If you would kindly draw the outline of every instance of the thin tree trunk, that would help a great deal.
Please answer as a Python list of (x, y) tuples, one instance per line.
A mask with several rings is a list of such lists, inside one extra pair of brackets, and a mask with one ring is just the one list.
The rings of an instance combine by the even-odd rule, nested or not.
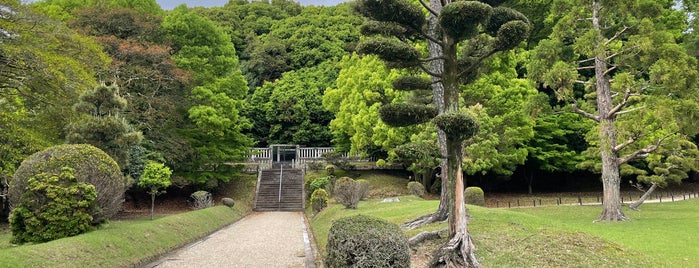
[[(608, 70), (608, 64), (604, 61), (605, 55), (595, 55), (595, 71), (598, 115), (599, 119), (600, 154), (602, 163), (602, 173), (601, 177), (603, 185), (603, 210), (601, 216), (595, 221), (621, 221), (628, 220), (621, 210), (619, 162), (617, 154), (614, 150), (616, 143), (616, 130), (614, 125), (615, 117), (609, 114), (612, 107), (612, 101), (609, 78), (605, 74)], [(593, 3), (593, 13), (592, 20), (594, 29), (602, 31), (599, 20), (600, 2), (596, 0)], [(597, 40), (598, 46), (602, 46), (603, 40), (601, 34)]]
[(654, 182), (650, 185), (652, 186), (635, 202), (630, 205), (629, 208), (633, 210), (638, 210), (638, 207), (642, 204), (643, 204), (646, 199), (651, 196), (651, 195), (658, 186), (658, 184)]
[(155, 193), (151, 193), (151, 199), (152, 203), (151, 201), (150, 219), (153, 220), (154, 218), (154, 205), (155, 195), (156, 195)]

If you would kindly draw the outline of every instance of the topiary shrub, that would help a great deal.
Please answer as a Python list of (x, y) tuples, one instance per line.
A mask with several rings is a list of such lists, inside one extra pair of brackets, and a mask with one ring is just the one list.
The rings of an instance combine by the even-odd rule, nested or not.
[(361, 198), (361, 193), (360, 184), (351, 178), (347, 177), (343, 177), (336, 180), (334, 188), (333, 193), (335, 197), (336, 201), (342, 204), (347, 208), (356, 209), (359, 202)]
[(210, 193), (206, 191), (201, 191), (201, 190), (193, 193), (189, 196), (192, 198), (192, 208), (196, 210), (211, 207), (213, 204), (213, 199), (211, 193)]
[(407, 187), (411, 194), (416, 196), (421, 197), (425, 194), (425, 189), (424, 185), (419, 182), (415, 181), (412, 181), (407, 184)]
[(485, 206), (484, 194), (483, 190), (479, 187), (467, 187), (464, 192), (465, 202), (467, 204), (475, 205), (480, 206)]
[(410, 267), (410, 256), (407, 238), (397, 225), (382, 220), (377, 218), (363, 215), (358, 215), (340, 219), (334, 222), (329, 232), (326, 249), (325, 264), (327, 268), (364, 267)]
[(63, 168), (59, 174), (41, 173), (29, 178), (26, 190), (21, 197), (10, 217), (10, 222), (12, 234), (12, 243), (19, 244), (27, 242), (44, 242), (80, 234), (92, 229), (91, 224), (93, 220), (92, 214), (97, 210), (96, 199), (97, 193), (94, 186), (86, 183), (80, 182), (76, 179), (74, 170), (70, 168)]
[(323, 189), (317, 189), (312, 193), (311, 198), (311, 200), (312, 208), (315, 213), (319, 212), (324, 209), (327, 205), (329, 197), (328, 192)]
[(359, 185), (359, 190), (360, 200), (366, 200), (368, 197), (371, 187), (368, 181), (363, 179), (356, 180), (356, 181)]
[(28, 184), (28, 179), (42, 173), (53, 174), (60, 174), (64, 167), (74, 168), (76, 181), (93, 185), (97, 193), (96, 202), (99, 208), (92, 215), (94, 224), (98, 224), (112, 217), (119, 211), (124, 200), (124, 195), (126, 188), (126, 179), (122, 175), (118, 165), (112, 158), (101, 150), (93, 146), (84, 144), (67, 144), (50, 147), (30, 156), (24, 160), (11, 179), (8, 193), (11, 206), (17, 206)]

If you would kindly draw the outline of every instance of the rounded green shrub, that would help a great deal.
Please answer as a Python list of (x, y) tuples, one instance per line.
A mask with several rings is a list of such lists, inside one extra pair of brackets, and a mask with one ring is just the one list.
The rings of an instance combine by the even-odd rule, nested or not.
[(330, 182), (330, 181), (328, 177), (320, 177), (322, 178), (317, 178), (313, 180), (310, 184), (309, 189), (312, 193), (313, 192), (318, 189), (327, 189), (328, 186), (329, 188)]
[(479, 131), (479, 126), (474, 117), (467, 113), (461, 112), (454, 112), (450, 113), (444, 113), (434, 118), (435, 125), (446, 133), (448, 139), (458, 141), (466, 140), (474, 136)]
[(336, 201), (342, 204), (347, 208), (356, 209), (359, 202), (361, 198), (361, 193), (360, 184), (351, 178), (347, 177), (343, 177), (336, 180), (333, 192)]
[(322, 189), (317, 189), (312, 193), (311, 197), (311, 201), (312, 207), (314, 212), (319, 212), (325, 208), (327, 206), (329, 198), (328, 192), (321, 188)]
[(327, 268), (364, 267), (410, 267), (410, 256), (408, 242), (407, 238), (397, 225), (382, 220), (378, 218), (362, 215), (357, 215), (340, 219), (334, 222), (329, 232), (326, 249), (325, 264)]
[(377, 160), (375, 164), (377, 168), (378, 167), (385, 167), (389, 164), (384, 159), (381, 159)]
[(480, 187), (467, 187), (464, 192), (465, 203), (468, 204), (480, 206), (485, 206), (484, 192), (483, 191)]
[(423, 184), (419, 182), (415, 181), (412, 181), (407, 184), (407, 187), (411, 194), (416, 196), (421, 197), (425, 194), (425, 188)]
[(325, 167), (326, 173), (329, 177), (330, 176), (334, 175), (336, 167), (333, 165), (328, 165)]
[(92, 229), (93, 213), (98, 209), (95, 201), (97, 194), (94, 186), (78, 181), (75, 176), (75, 171), (70, 168), (63, 168), (59, 174), (41, 173), (29, 178), (26, 188), (10, 217), (10, 222), (12, 234), (12, 243), (21, 244), (27, 242), (44, 242), (80, 234)]
[(85, 144), (65, 144), (51, 147), (31, 155), (24, 160), (11, 179), (8, 194), (11, 205), (17, 206), (28, 184), (30, 178), (42, 173), (59, 174), (64, 167), (74, 168), (76, 181), (93, 185), (97, 193), (96, 202), (99, 208), (92, 215), (94, 224), (101, 223), (116, 214), (121, 209), (126, 188), (126, 181), (117, 164), (111, 157), (101, 150), (93, 146)]
[(371, 188), (370, 184), (367, 180), (361, 179), (355, 181), (359, 184), (359, 190), (360, 200), (364, 200), (368, 198), (369, 192)]

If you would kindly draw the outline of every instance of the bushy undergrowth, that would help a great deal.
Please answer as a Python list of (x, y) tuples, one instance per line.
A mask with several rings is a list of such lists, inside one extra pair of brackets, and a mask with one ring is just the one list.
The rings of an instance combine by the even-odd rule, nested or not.
[(343, 177), (336, 180), (334, 187), (333, 194), (337, 202), (341, 203), (347, 208), (356, 209), (359, 202), (362, 196), (361, 189), (361, 185), (351, 178), (347, 177)]
[(28, 179), (28, 184), (17, 205), (10, 216), (10, 220), (12, 235), (12, 243), (19, 244), (30, 242), (44, 242), (80, 234), (92, 229), (91, 223), (93, 219), (92, 215), (97, 208), (95, 200), (97, 194), (94, 186), (86, 183), (78, 182), (72, 168), (64, 168), (60, 174), (41, 173)]
[(411, 194), (416, 196), (421, 197), (424, 195), (425, 191), (425, 187), (420, 182), (414, 181), (412, 181), (407, 184), (407, 187)]
[(328, 204), (329, 196), (327, 192), (323, 189), (317, 189), (312, 193), (311, 198), (311, 202), (313, 210), (315, 213), (319, 212), (324, 209), (327, 205)]
[(357, 215), (337, 220), (330, 228), (326, 250), (325, 264), (327, 268), (364, 267), (410, 267), (410, 257), (407, 238), (397, 225), (385, 221), (378, 218), (362, 215)]

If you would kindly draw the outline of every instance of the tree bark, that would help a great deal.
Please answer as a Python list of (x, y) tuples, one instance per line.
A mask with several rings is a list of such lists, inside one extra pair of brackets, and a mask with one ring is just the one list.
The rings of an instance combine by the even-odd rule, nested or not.
[(654, 182), (651, 185), (651, 187), (635, 202), (630, 205), (629, 208), (633, 210), (638, 210), (638, 207), (642, 204), (643, 204), (646, 199), (651, 196), (651, 195), (658, 186), (658, 184)]
[[(624, 221), (629, 219), (621, 211), (619, 161), (617, 153), (614, 149), (616, 146), (616, 130), (614, 125), (615, 115), (610, 114), (612, 107), (612, 101), (609, 77), (605, 74), (608, 70), (608, 66), (605, 60), (604, 49), (595, 56), (595, 70), (597, 101), (597, 106), (600, 126), (599, 130), (600, 146), (600, 153), (602, 164), (602, 171), (601, 177), (603, 185), (603, 210), (601, 216), (595, 221)], [(592, 10), (592, 20), (594, 29), (602, 31), (598, 17), (601, 6), (599, 0), (594, 0)], [(598, 46), (603, 46), (603, 39), (600, 33), (597, 42)]]
[(150, 219), (153, 220), (154, 216), (154, 202), (156, 194), (155, 193), (151, 193), (151, 207), (150, 212), (151, 216), (150, 214)]

